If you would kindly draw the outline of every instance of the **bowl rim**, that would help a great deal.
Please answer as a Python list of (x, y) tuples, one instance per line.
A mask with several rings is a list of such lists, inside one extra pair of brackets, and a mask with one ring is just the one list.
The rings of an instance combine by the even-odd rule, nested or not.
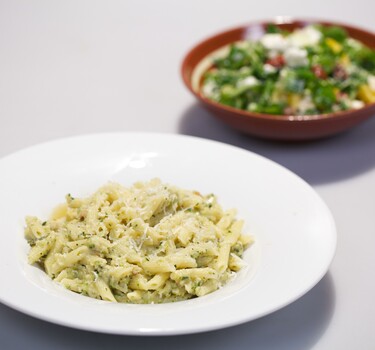
[[(181, 76), (185, 85), (192, 94), (202, 102), (212, 107), (217, 110), (221, 109), (227, 112), (237, 114), (235, 115), (247, 118), (251, 117), (260, 120), (264, 119), (273, 121), (284, 122), (314, 122), (331, 119), (345, 119), (350, 117), (355, 113), (365, 113), (375, 111), (375, 102), (366, 105), (358, 109), (353, 109), (329, 113), (310, 115), (277, 115), (248, 111), (221, 104), (207, 98), (200, 93), (194, 90), (186, 72), (189, 65), (190, 58), (199, 48), (204, 47), (213, 40), (219, 37), (227, 35), (232, 32), (239, 31), (244, 31), (249, 27), (259, 25), (274, 24), (275, 26), (289, 24), (320, 24), (328, 26), (340, 26), (351, 31), (356, 31), (373, 38), (375, 46), (375, 32), (370, 31), (351, 24), (327, 20), (321, 20), (314, 18), (308, 18), (289, 16), (277, 16), (267, 20), (256, 20), (248, 22), (244, 24), (218, 31), (211, 35), (199, 41), (192, 47), (188, 50), (183, 59), (180, 69)], [(198, 62), (202, 61), (207, 55)]]

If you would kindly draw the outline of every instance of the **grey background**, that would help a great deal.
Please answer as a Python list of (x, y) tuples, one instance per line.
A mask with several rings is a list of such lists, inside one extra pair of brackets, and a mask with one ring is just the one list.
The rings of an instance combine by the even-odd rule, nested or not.
[[(299, 144), (280, 143), (260, 140), (232, 131), (201, 108), (183, 86), (179, 73), (180, 64), (184, 54), (198, 41), (219, 30), (257, 19), (286, 15), (329, 19), (351, 23), (375, 31), (374, 2), (370, 0), (347, 2), (328, 0), (323, 3), (288, 0), (281, 1), (253, 2), (243, 0), (221, 1), (172, 1), (81, 1), (1, 1), (0, 6), (0, 157), (19, 149), (59, 137), (105, 131), (151, 131), (187, 134), (216, 140), (242, 147), (270, 158), (291, 169), (310, 183), (327, 203), (335, 218), (339, 235), (336, 257), (327, 275), (305, 296), (279, 311), (255, 321), (223, 330), (193, 335), (149, 338), (107, 335), (75, 330), (34, 319), (0, 304), (0, 349), (99, 349), (103, 348), (154, 349), (176, 348), (181, 349), (278, 349), (283, 350), (312, 349), (375, 349), (375, 304), (373, 300), (375, 285), (373, 274), (375, 263), (375, 235), (373, 215), (375, 207), (375, 118), (369, 120), (350, 132), (324, 140)], [(8, 282), (1, 279), (0, 289)]]

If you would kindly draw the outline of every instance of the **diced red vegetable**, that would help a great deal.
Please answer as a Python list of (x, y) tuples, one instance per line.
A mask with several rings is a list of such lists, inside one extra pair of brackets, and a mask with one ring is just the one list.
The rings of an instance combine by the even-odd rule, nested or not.
[(322, 66), (318, 65), (313, 65), (311, 69), (315, 76), (320, 79), (325, 79), (327, 78), (327, 74), (323, 68)]
[(276, 68), (280, 68), (284, 66), (285, 64), (285, 60), (283, 56), (284, 55), (277, 55), (277, 56), (267, 59), (266, 63), (271, 65), (275, 67)]

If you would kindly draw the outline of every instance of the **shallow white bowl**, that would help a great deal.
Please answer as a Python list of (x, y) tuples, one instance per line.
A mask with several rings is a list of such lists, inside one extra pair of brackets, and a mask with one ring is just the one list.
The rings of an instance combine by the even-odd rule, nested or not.
[[(220, 143), (186, 136), (148, 133), (113, 133), (75, 137), (42, 144), (16, 153), (0, 160), (0, 212), (2, 251), (0, 255), (0, 273), (3, 281), (0, 291), (0, 302), (25, 313), (55, 323), (81, 329), (110, 333), (134, 335), (166, 335), (192, 333), (222, 328), (252, 320), (277, 310), (297, 299), (313, 287), (325, 274), (333, 257), (336, 245), (336, 232), (334, 222), (327, 207), (312, 188), (300, 178), (278, 164), (250, 152)], [(28, 245), (23, 236), (24, 219), (27, 214), (46, 218), (55, 205), (64, 201), (65, 194), (70, 193), (74, 196), (87, 196), (107, 181), (116, 181), (126, 185), (158, 176), (162, 181), (206, 194), (215, 193), (224, 208), (238, 208), (238, 216), (246, 220), (245, 230), (254, 235), (257, 241), (243, 256), (250, 266), (238, 273), (237, 278), (219, 290), (206, 296), (182, 302), (154, 305), (119, 304), (96, 300), (76, 294), (51, 281), (43, 271), (27, 263)]]

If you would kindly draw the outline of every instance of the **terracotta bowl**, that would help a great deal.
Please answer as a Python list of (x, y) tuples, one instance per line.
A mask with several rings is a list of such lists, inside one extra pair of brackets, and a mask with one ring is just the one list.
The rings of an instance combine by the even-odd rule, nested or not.
[(199, 82), (204, 72), (203, 63), (210, 55), (228, 44), (263, 33), (266, 25), (272, 23), (284, 29), (291, 30), (315, 23), (319, 23), (323, 25), (337, 25), (346, 29), (350, 36), (375, 49), (375, 34), (358, 28), (340, 23), (326, 22), (311, 20), (291, 20), (279, 19), (274, 21), (255, 22), (219, 33), (203, 41), (190, 50), (183, 61), (181, 71), (183, 80), (186, 86), (201, 103), (218, 118), (232, 127), (245, 133), (266, 138), (284, 140), (305, 140), (326, 137), (347, 130), (368, 118), (375, 115), (375, 102), (360, 109), (319, 115), (292, 116), (284, 115), (271, 115), (245, 111), (217, 103), (205, 97), (200, 93)]

